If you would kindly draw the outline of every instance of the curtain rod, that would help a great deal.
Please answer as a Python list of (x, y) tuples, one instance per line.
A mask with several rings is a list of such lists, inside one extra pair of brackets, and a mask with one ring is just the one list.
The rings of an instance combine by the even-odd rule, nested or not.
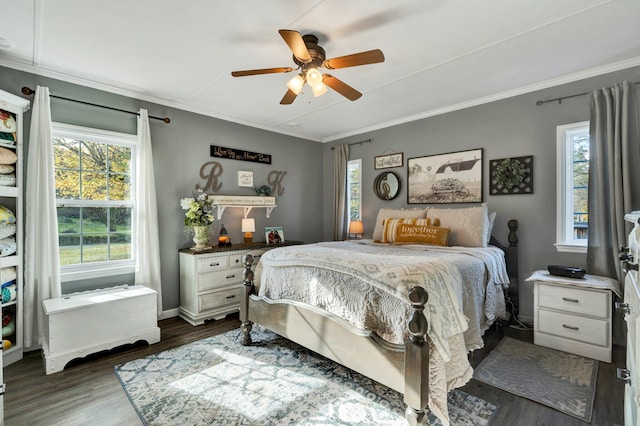
[[(115, 111), (126, 113), (134, 115), (139, 115), (139, 113), (107, 106), (101, 105), (79, 100), (58, 96), (54, 95), (50, 95), (50, 97), (63, 100), (82, 104)], [(32, 95), (36, 92), (34, 90), (27, 87), (22, 87), (22, 93), (28, 96)], [(170, 123), (170, 117), (158, 117), (149, 115), (149, 118), (162, 121), (166, 123)]]
[[(557, 101), (559, 105), (560, 104), (562, 103), (562, 99), (563, 100), (587, 95), (592, 92), (587, 92), (583, 93), (580, 93), (572, 95), (546, 100), (538, 100), (535, 104), (539, 106), (542, 105), (546, 103), (555, 102)], [(635, 85), (640, 84), (640, 82), (634, 82)]]
[[(368, 143), (372, 142), (372, 139), (368, 139), (366, 140), (347, 144), (347, 146), (358, 145), (360, 145), (364, 143)], [(331, 150), (334, 150), (335, 148), (336, 147), (331, 147)]]

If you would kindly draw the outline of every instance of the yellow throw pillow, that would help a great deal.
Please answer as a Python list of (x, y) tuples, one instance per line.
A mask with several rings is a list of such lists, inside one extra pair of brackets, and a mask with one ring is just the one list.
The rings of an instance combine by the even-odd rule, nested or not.
[(415, 243), (433, 245), (444, 246), (448, 246), (448, 239), (451, 229), (442, 227), (425, 225), (411, 224), (399, 224), (396, 228), (396, 232), (394, 240), (394, 244), (405, 243)]
[[(384, 225), (381, 242), (393, 242), (397, 243), (402, 242), (406, 243), (411, 242), (438, 245), (447, 245), (450, 228), (438, 228), (440, 221), (438, 218), (419, 219), (417, 218), (400, 218), (398, 219), (388, 218), (384, 220)], [(425, 228), (437, 228), (437, 232)], [(410, 228), (412, 227), (422, 227), (422, 230)], [(417, 235), (409, 235), (412, 234), (426, 234), (421, 237)], [(399, 229), (404, 229), (404, 231), (399, 232)], [(437, 238), (434, 237), (434, 233), (437, 234)], [(401, 240), (398, 240), (399, 235)]]

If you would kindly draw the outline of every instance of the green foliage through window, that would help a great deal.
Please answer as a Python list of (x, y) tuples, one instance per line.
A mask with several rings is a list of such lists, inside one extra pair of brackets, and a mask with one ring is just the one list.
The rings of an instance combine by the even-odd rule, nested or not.
[(54, 124), (53, 143), (60, 257), (61, 266), (132, 259), (132, 216), (134, 204), (132, 197), (132, 168), (134, 152), (134, 143), (130, 135), (123, 135), (127, 142), (111, 140), (107, 137), (93, 137), (89, 128), (85, 134), (61, 130), (57, 131)]

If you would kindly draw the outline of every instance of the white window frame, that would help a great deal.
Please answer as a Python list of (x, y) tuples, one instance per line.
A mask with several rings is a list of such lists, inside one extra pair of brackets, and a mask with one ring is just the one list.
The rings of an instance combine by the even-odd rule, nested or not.
[(137, 233), (135, 217), (137, 206), (137, 198), (135, 193), (136, 181), (137, 135), (73, 125), (64, 123), (52, 122), (52, 137), (62, 137), (79, 140), (88, 140), (127, 147), (131, 149), (131, 174), (130, 178), (131, 192), (131, 201), (111, 201), (107, 200), (98, 202), (90, 200), (56, 200), (56, 206), (87, 207), (95, 207), (96, 205), (114, 207), (130, 207), (132, 212), (131, 229), (131, 259), (123, 260), (117, 260), (70, 265), (60, 265), (61, 282), (66, 282), (135, 273), (136, 263), (136, 237)]
[(348, 186), (347, 206), (349, 211), (349, 222), (353, 221), (352, 220), (351, 215), (351, 189), (352, 185), (350, 179), (350, 169), (356, 164), (359, 171), (360, 178), (358, 184), (360, 197), (358, 210), (359, 212), (359, 217), (355, 220), (362, 220), (362, 160), (360, 159), (348, 160), (347, 186)]
[(574, 202), (573, 198), (574, 194), (573, 189), (573, 150), (572, 135), (578, 133), (589, 132), (589, 121), (580, 122), (557, 126), (557, 154), (556, 205), (557, 209), (556, 230), (556, 248), (558, 252), (582, 253), (586, 253), (587, 249), (587, 239), (575, 239), (573, 236), (573, 229), (574, 225), (573, 218)]

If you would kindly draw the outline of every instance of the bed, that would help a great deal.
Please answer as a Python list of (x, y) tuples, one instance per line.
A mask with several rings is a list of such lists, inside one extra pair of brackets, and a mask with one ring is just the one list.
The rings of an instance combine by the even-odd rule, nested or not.
[[(354, 240), (283, 247), (268, 251), (261, 256), (245, 255), (245, 285), (241, 305), (242, 345), (250, 345), (252, 324), (258, 324), (389, 387), (403, 394), (407, 406), (406, 417), (410, 424), (423, 424), (426, 406), (448, 425), (446, 398), (448, 390), (464, 385), (473, 376), (467, 353), (483, 346), (482, 335), (491, 324), (506, 315), (505, 302), (506, 289), (517, 280), (517, 221), (509, 220), (509, 245), (503, 246), (487, 233), (492, 227), (490, 216), (484, 206), (478, 216), (483, 223), (473, 231), (482, 235), (478, 246), (463, 245), (463, 233), (458, 233), (451, 246), (389, 241), (385, 233), (394, 225), (404, 222), (424, 227), (428, 213), (379, 211), (373, 240)], [(461, 209), (452, 216), (439, 208), (433, 214), (445, 218), (439, 228), (453, 230), (455, 214), (459, 214), (469, 230), (469, 209)], [(379, 221), (383, 225), (382, 238), (378, 228)]]

